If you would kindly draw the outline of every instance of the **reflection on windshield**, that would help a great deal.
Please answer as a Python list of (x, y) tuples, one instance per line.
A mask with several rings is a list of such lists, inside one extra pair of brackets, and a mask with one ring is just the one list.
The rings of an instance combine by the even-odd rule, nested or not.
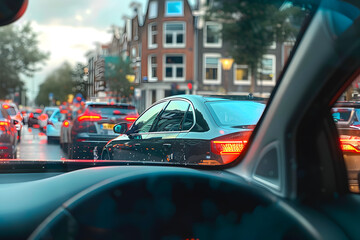
[[(272, 3), (264, 1), (240, 0), (209, 1), (191, 0), (141, 0), (137, 2), (111, 0), (98, 7), (98, 1), (90, 0), (87, 5), (57, 1), (56, 5), (44, 0), (40, 0), (30, 4), (22, 20), (11, 25), (0, 28), (0, 52), (1, 56), (0, 75), (1, 116), (0, 121), (0, 157), (41, 160), (114, 160), (213, 165), (227, 164), (237, 159), (246, 148), (249, 138), (261, 116), (283, 68), (288, 61), (304, 21), (314, 10), (316, 6), (295, 4), (290, 1)], [(339, 123), (352, 117), (340, 109), (333, 115)]]

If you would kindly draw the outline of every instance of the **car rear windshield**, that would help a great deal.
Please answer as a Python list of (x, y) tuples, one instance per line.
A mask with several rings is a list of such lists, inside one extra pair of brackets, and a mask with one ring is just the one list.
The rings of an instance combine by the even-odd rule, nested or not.
[(123, 106), (105, 105), (90, 105), (89, 108), (90, 112), (94, 112), (99, 114), (102, 115), (124, 115), (135, 114), (137, 113), (135, 107), (131, 106)]
[(238, 127), (250, 125), (256, 125), (264, 110), (266, 104), (256, 102), (248, 101), (216, 101), (212, 102), (207, 102), (206, 104), (208, 107), (217, 124), (220, 126), (225, 126)]
[(338, 120), (339, 121), (345, 121), (345, 122), (349, 121), (351, 114), (351, 113), (353, 109), (351, 108), (333, 108), (333, 115), (334, 119)]
[(16, 111), (15, 108), (10, 106), (7, 110), (8, 114), (12, 116), (16, 115)]
[(45, 114), (49, 117), (53, 114), (54, 110), (49, 110), (45, 111)]

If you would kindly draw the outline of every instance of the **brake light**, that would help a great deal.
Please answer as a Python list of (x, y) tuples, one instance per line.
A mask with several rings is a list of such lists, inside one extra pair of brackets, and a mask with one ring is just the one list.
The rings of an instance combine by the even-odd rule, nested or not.
[(9, 105), (5, 104), (3, 106), (4, 109), (9, 109)]
[(0, 131), (6, 131), (6, 127), (9, 126), (9, 123), (7, 122), (0, 121)]
[(355, 136), (340, 135), (340, 143), (342, 151), (346, 152), (359, 153), (360, 153), (360, 138)]
[(126, 117), (125, 120), (128, 121), (134, 121), (138, 118), (136, 117)]
[(34, 117), (33, 113), (30, 113), (29, 116), (29, 118), (33, 118)]
[(246, 131), (244, 132), (240, 132), (223, 136), (222, 136), (211, 141), (211, 152), (216, 155), (220, 157), (224, 164), (230, 163), (238, 157), (239, 157), (245, 147), (252, 132), (253, 131)]
[(243, 150), (245, 146), (247, 143), (247, 141), (212, 141), (212, 152), (219, 155), (230, 154), (240, 154)]
[(49, 117), (45, 114), (41, 114), (39, 118), (41, 121), (46, 121), (48, 118)]
[(42, 110), (40, 109), (36, 109), (36, 113), (42, 113)]
[(102, 119), (103, 118), (99, 115), (83, 115), (78, 117), (78, 121), (98, 121)]
[(63, 120), (63, 126), (67, 128), (67, 126), (68, 128), (70, 124), (69, 121), (65, 120), (64, 122)]

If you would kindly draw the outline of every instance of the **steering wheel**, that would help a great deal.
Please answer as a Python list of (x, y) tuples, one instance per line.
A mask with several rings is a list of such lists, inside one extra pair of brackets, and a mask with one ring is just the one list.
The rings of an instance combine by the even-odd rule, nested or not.
[(103, 181), (78, 194), (66, 202), (48, 217), (31, 235), (29, 239), (106, 239), (110, 238), (123, 239), (269, 239), (316, 239), (316, 236), (308, 226), (296, 218), (291, 211), (279, 204), (281, 200), (265, 190), (250, 185), (240, 178), (232, 179), (194, 170), (179, 168), (165, 168), (153, 171), (146, 170), (134, 173), (133, 172)]

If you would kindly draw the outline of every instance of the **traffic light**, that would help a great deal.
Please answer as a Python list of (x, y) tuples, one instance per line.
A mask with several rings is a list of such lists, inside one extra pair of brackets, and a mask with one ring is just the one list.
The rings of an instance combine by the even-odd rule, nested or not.
[(194, 83), (191, 82), (187, 83), (187, 86), (189, 90), (192, 90), (193, 88), (193, 84)]

